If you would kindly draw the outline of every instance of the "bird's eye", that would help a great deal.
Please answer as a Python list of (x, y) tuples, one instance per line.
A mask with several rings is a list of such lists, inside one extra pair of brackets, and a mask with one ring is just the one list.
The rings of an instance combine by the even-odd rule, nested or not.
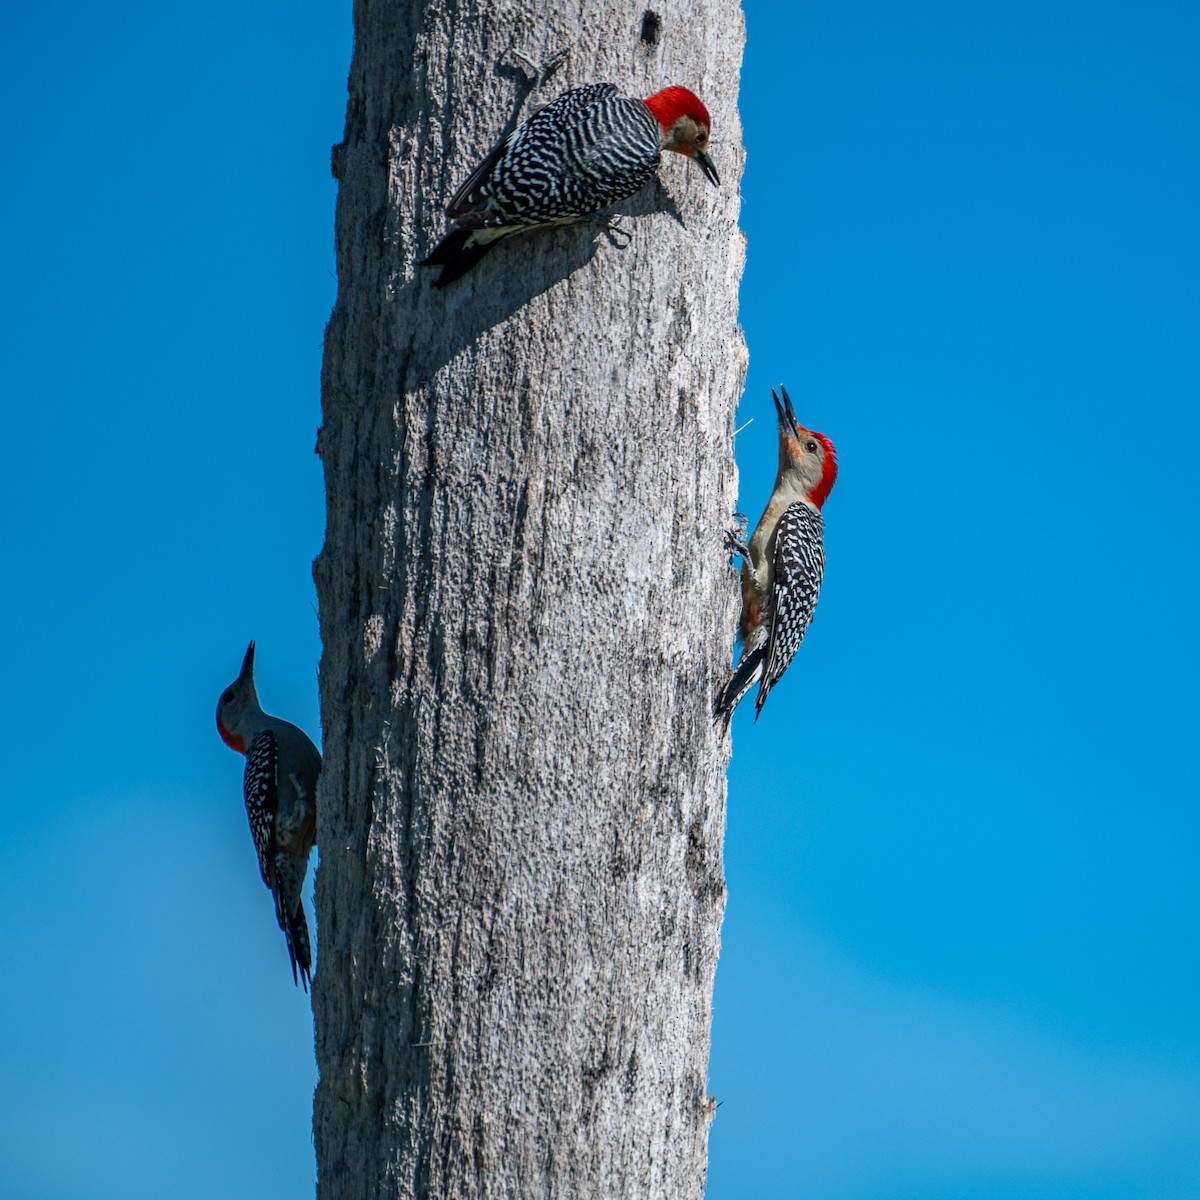
[(232, 689), (228, 689), (221, 695), (221, 704), (226, 705), (232, 702), (234, 694)]
[(817, 451), (818, 445), (814, 440), (808, 440), (805, 444), (805, 449), (810, 453), (814, 453)]

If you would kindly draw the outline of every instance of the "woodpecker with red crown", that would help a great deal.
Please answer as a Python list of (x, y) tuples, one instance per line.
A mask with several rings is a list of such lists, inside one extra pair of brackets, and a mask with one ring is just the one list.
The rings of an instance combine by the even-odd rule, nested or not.
[[(663, 150), (693, 158), (713, 185), (720, 181), (708, 151), (711, 120), (705, 105), (686, 87), (668, 87), (643, 100), (620, 95), (615, 84), (590, 84), (568, 91), (530, 116), (492, 150), (454, 195), (446, 208), (450, 230), (422, 264), (443, 267), (435, 286), (443, 287), (469, 271), (497, 241), (533, 227), (570, 224), (594, 219), (597, 212), (633, 194), (655, 176)], [(563, 60), (562, 53), (553, 57), (549, 70)], [(548, 70), (538, 70), (538, 88)]]
[(309, 856), (316, 839), (316, 789), (322, 763), (320, 754), (308, 736), (293, 724), (262, 712), (253, 678), (255, 643), (250, 641), (238, 678), (220, 696), (216, 717), (220, 737), (232, 749), (246, 756), (244, 800), (262, 877), (273, 896), (277, 920), (286, 938), (294, 980), (307, 990), (311, 979), (312, 953), (302, 896)]
[(822, 508), (837, 478), (838, 466), (835, 448), (826, 436), (800, 426), (786, 389), (782, 389), (783, 404), (773, 391), (779, 426), (779, 466), (773, 493), (748, 545), (729, 535), (729, 548), (742, 557), (743, 604), (738, 636), (744, 648), (733, 676), (717, 697), (714, 717), (728, 728), (734, 709), (751, 688), (757, 683), (756, 720), (773, 686), (779, 681), (799, 648), (813, 616), (821, 586), (825, 563)]

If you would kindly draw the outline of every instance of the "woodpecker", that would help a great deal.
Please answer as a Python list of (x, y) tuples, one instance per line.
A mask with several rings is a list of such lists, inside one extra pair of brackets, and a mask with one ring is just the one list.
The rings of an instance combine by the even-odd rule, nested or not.
[(756, 703), (756, 720), (773, 686), (779, 681), (799, 648), (816, 607), (825, 565), (822, 507), (834, 484), (838, 469), (835, 448), (828, 438), (799, 425), (786, 389), (782, 389), (783, 404), (773, 391), (779, 426), (779, 467), (772, 496), (747, 546), (729, 534), (729, 548), (742, 557), (742, 609), (738, 637), (744, 646), (737, 668), (715, 701), (715, 719), (728, 726), (737, 705), (756, 682), (759, 686)]
[(435, 286), (444, 287), (471, 269), (497, 241), (532, 227), (575, 223), (633, 194), (655, 176), (664, 149), (693, 158), (713, 185), (720, 179), (707, 151), (712, 120), (705, 106), (692, 92), (682, 87), (668, 87), (643, 100), (621, 96), (615, 84), (601, 83), (569, 90), (531, 116), (496, 146), (455, 193), (446, 209), (450, 230), (422, 264), (443, 267)]
[(310, 939), (302, 901), (302, 890), (316, 831), (316, 787), (323, 760), (310, 738), (297, 726), (262, 712), (253, 678), (255, 642), (250, 641), (239, 676), (220, 696), (216, 715), (218, 732), (228, 747), (246, 756), (244, 800), (262, 877), (274, 898), (276, 917), (287, 942), (294, 982), (309, 988), (312, 962)]

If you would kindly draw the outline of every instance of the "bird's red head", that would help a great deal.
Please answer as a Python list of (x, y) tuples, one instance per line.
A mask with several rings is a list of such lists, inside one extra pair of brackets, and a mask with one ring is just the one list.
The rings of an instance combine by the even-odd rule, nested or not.
[(707, 108), (694, 93), (684, 87), (669, 87), (647, 98), (644, 102), (662, 129), (662, 148), (694, 159), (714, 186), (720, 184), (719, 176), (708, 152), (711, 121)]
[(216, 715), (218, 732), (225, 744), (238, 753), (246, 754), (246, 738), (236, 731), (240, 714), (251, 702), (257, 707), (257, 699), (253, 676), (255, 648), (255, 642), (251, 641), (245, 654), (239, 677), (221, 694)]
[(830, 439), (823, 434), (804, 428), (798, 421), (786, 389), (782, 387), (783, 403), (773, 391), (780, 427), (780, 472), (789, 466), (798, 470), (807, 492), (807, 499), (819, 510), (831, 492), (838, 474), (837, 452)]
[(688, 118), (707, 132), (711, 131), (711, 119), (706, 107), (694, 93), (684, 87), (672, 86), (658, 92), (645, 100), (647, 106), (655, 117), (665, 133), (669, 133), (681, 117)]
[(828, 437), (823, 434), (813, 431), (805, 431), (811, 437), (815, 439), (823, 446), (825, 453), (821, 480), (810, 496), (811, 501), (816, 508), (820, 509), (832, 490), (838, 474), (838, 463), (835, 447)]

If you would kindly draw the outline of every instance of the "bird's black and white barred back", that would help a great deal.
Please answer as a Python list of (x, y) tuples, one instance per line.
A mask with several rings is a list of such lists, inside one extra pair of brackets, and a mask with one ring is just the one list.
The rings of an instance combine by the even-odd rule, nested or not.
[(795, 503), (786, 509), (777, 527), (773, 556), (773, 585), (759, 626), (728, 683), (721, 691), (714, 707), (715, 716), (727, 726), (737, 705), (757, 683), (756, 716), (760, 712), (772, 687), (779, 681), (799, 649), (814, 614), (823, 578), (825, 559), (823, 536), (824, 521), (820, 513), (805, 503)]
[(756, 701), (756, 713), (760, 712), (772, 687), (781, 678), (800, 647), (814, 614), (820, 592), (825, 564), (825, 554), (823, 536), (824, 524), (822, 514), (807, 503), (797, 502), (786, 509), (777, 528), (773, 560), (774, 584), (762, 679)]
[[(278, 923), (286, 938), (294, 979), (307, 989), (311, 976), (311, 946), (302, 901), (303, 886), (307, 871), (307, 854), (302, 857), (283, 848), (294, 835), (280, 828), (279, 788), (301, 789), (298, 779), (280, 780), (278, 772), (278, 744), (275, 734), (266, 728), (254, 737), (248, 749), (244, 781), (245, 805), (263, 879), (272, 893)], [(291, 809), (297, 809), (304, 820), (316, 797), (297, 795)]]
[(243, 785), (245, 807), (264, 883), (274, 891), (276, 847), (275, 826), (278, 809), (278, 746), (276, 737), (270, 729), (264, 729), (253, 738), (247, 751)]
[(590, 215), (635, 192), (652, 178), (661, 160), (660, 126), (642, 100), (621, 96), (614, 84), (594, 84), (567, 91), (519, 126), (490, 156), (455, 194), (446, 209), (451, 221), (475, 229), (538, 225)]

